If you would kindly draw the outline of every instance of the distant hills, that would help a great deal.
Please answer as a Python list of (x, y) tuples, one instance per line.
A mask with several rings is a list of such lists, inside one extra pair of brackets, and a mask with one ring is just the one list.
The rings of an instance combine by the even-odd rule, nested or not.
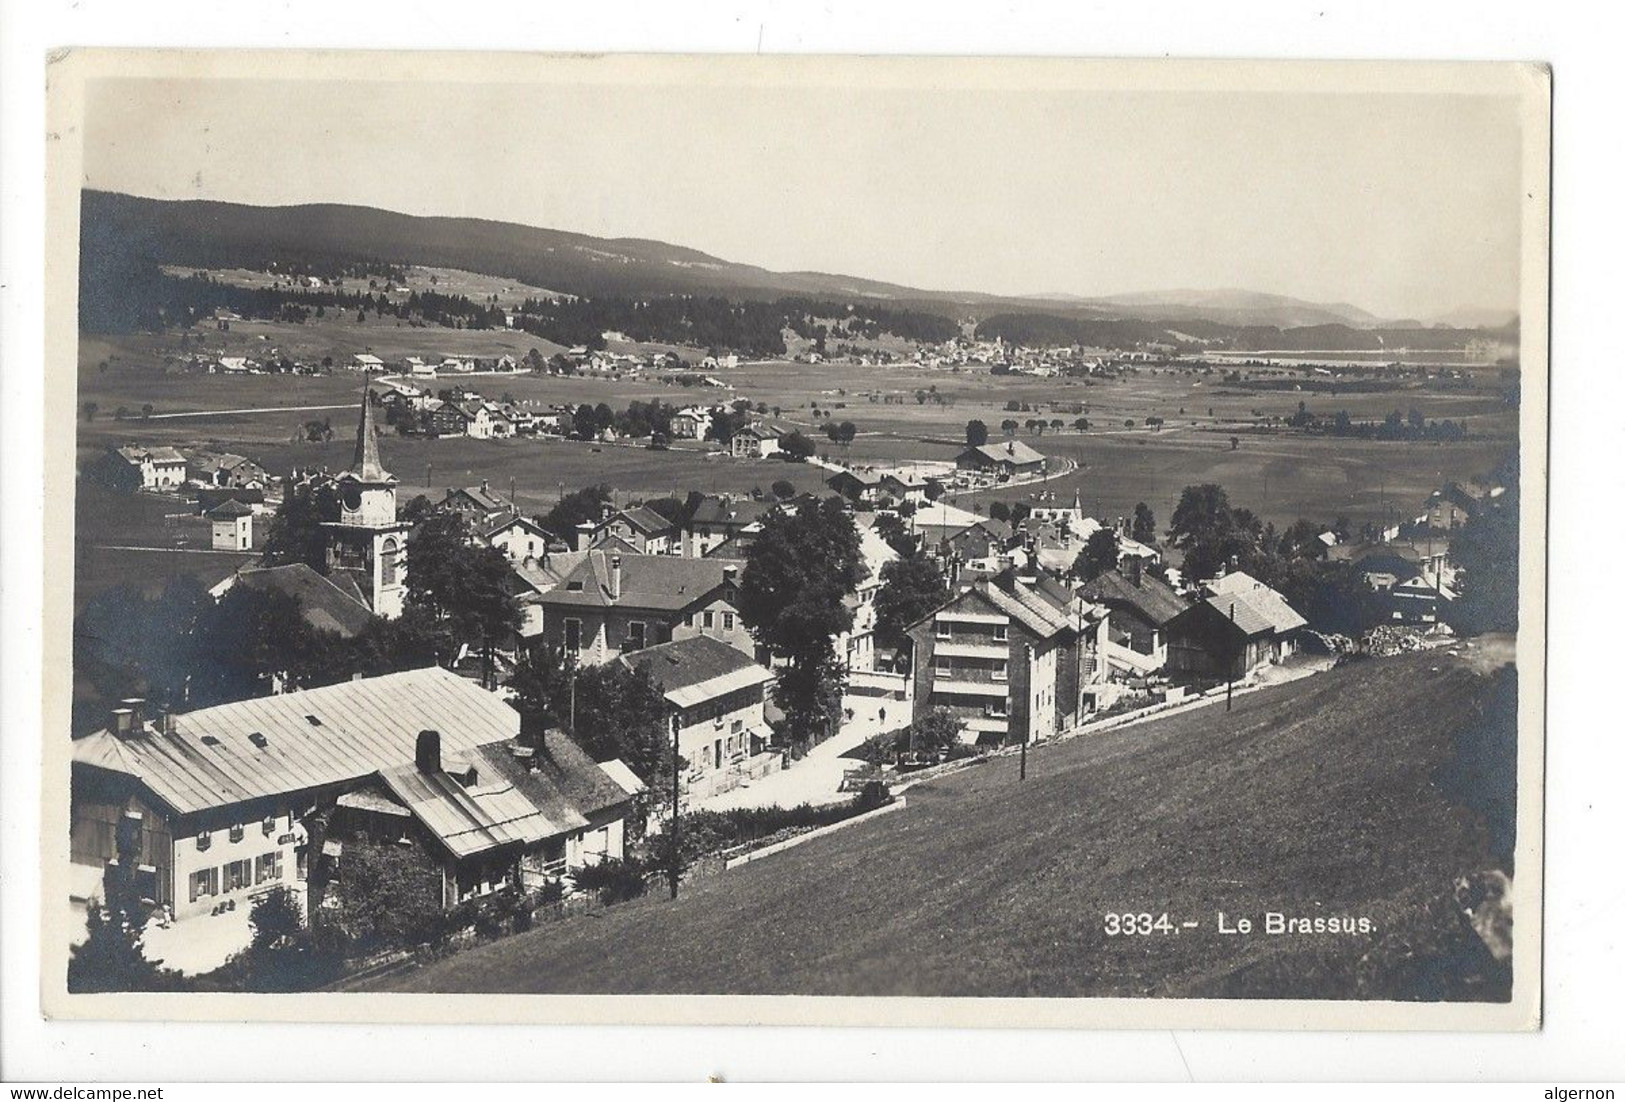
[[(1349, 303), (1320, 303), (1240, 289), (1145, 292), (1092, 298), (1064, 295), (999, 296), (979, 293), (931, 291), (847, 275), (813, 272), (781, 272), (725, 260), (684, 246), (633, 238), (608, 238), (482, 219), (416, 216), (339, 203), (267, 207), (212, 201), (160, 200), (86, 189), (81, 196), (82, 272), (125, 272), (132, 263), (259, 270), (296, 263), (321, 268), (373, 263), (462, 269), (582, 297), (713, 296), (741, 301), (768, 301), (796, 297), (932, 312), (960, 320), (1033, 314), (1064, 320), (1081, 341), (1095, 331), (1145, 339), (1200, 340), (1238, 347), (1298, 347), (1274, 334), (1295, 329), (1334, 331), (1338, 339), (1322, 347), (1397, 346), (1396, 340), (1375, 338), (1385, 328), (1401, 341), (1427, 325), (1386, 322)], [(1501, 329), (1514, 319), (1478, 311), (1477, 325), (1463, 327), (1455, 343), (1464, 344), (1480, 329)]]

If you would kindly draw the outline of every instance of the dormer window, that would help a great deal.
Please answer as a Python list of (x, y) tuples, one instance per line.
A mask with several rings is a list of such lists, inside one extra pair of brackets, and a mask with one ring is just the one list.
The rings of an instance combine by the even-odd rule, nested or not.
[(234, 824), (229, 831), (229, 838), (231, 842), (238, 842), (242, 841), (245, 835), (245, 827), (241, 824)]

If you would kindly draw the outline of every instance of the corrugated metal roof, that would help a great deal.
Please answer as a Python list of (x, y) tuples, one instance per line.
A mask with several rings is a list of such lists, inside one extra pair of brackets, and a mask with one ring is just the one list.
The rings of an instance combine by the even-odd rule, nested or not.
[[(500, 698), (450, 671), (431, 667), (321, 688), (223, 705), (177, 716), (173, 736), (154, 732), (121, 741), (107, 731), (73, 743), (74, 761), (136, 776), (160, 799), (182, 814), (251, 800), (353, 781), (414, 759), (417, 734), (426, 728), (440, 731), (445, 754), (461, 754), (517, 735), (519, 714)], [(264, 735), (264, 747), (249, 739), (252, 734)]]
[(463, 755), (476, 772), (474, 784), (467, 786), (445, 771), (424, 772), (414, 764), (399, 765), (379, 772), (383, 783), (454, 856), (463, 857), (509, 844), (529, 844), (585, 826), (586, 818), (570, 808), (554, 822), (504, 773), (494, 758), (505, 753), (500, 750), (490, 753), (475, 751)]
[(1285, 632), (1304, 626), (1307, 622), (1279, 593), (1243, 572), (1237, 571), (1222, 577), (1210, 587), (1215, 592), (1208, 602), (1228, 616), (1233, 601), (1236, 623), (1250, 635), (1264, 631)]

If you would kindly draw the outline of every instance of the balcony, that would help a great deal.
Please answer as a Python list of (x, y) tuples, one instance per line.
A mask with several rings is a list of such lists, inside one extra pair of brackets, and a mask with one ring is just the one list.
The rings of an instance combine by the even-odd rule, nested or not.
[(1004, 682), (959, 680), (939, 676), (933, 679), (933, 692), (960, 695), (980, 696), (1004, 699), (1008, 697), (1008, 684)]

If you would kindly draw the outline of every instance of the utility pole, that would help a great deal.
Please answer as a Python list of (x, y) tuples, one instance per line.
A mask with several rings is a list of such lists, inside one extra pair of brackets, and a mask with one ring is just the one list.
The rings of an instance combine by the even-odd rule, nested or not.
[(672, 717), (672, 807), (670, 836), (671, 852), (669, 875), (670, 899), (675, 900), (678, 896), (680, 873), (680, 761), (679, 748), (680, 714), (675, 712)]
[(433, 466), (432, 461), (426, 462), (426, 478), (425, 480), (426, 488), (432, 488), (432, 478)]
[[(1027, 748), (1031, 727), (1031, 716), (1029, 712), (1027, 729), (1023, 731), (1023, 735), (1020, 746), (1020, 753), (1019, 780), (1024, 782), (1027, 774)], [(1028, 683), (1030, 684), (1032, 674), (1033, 644), (1024, 644), (1024, 651), (1028, 669)]]
[(572, 663), (569, 680), (569, 710), (570, 730), (572, 738), (576, 736), (576, 668)]

